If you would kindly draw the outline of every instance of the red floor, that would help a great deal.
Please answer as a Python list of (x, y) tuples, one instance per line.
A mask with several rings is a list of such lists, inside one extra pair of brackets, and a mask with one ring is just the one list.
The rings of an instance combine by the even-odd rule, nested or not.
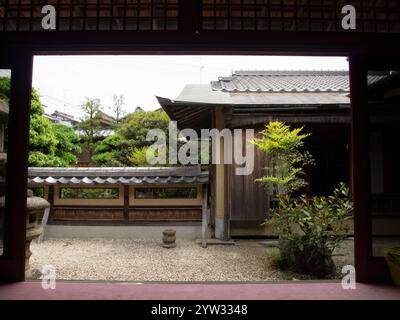
[(276, 299), (280, 300), (291, 299), (310, 299), (314, 300), (335, 299), (391, 299), (400, 300), (400, 289), (392, 286), (382, 285), (358, 284), (355, 290), (343, 290), (339, 282), (313, 282), (279, 283), (249, 284), (147, 284), (86, 282), (57, 282), (56, 290), (43, 290), (40, 282), (28, 282), (0, 285), (0, 300), (25, 299), (29, 300), (56, 299), (107, 299), (162, 300), (166, 299), (175, 300), (211, 300), (215, 299), (224, 300), (234, 300), (238, 299), (249, 300), (263, 300)]

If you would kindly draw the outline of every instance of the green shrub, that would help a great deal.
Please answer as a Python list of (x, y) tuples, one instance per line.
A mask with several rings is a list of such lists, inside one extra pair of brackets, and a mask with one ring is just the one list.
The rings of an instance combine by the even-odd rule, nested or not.
[(276, 250), (271, 251), (270, 256), (271, 256), (272, 266), (276, 268), (281, 270), (285, 270), (289, 268), (288, 262), (287, 261), (279, 249), (274, 249)]
[(271, 210), (271, 217), (264, 222), (272, 225), (275, 233), (280, 237), (280, 247), (283, 255), (294, 272), (311, 274), (319, 276), (323, 276), (328, 275), (334, 272), (334, 265), (331, 257), (334, 250), (347, 237), (348, 227), (345, 223), (351, 216), (353, 205), (349, 195), (349, 190), (344, 183), (340, 183), (339, 187), (335, 189), (333, 195), (328, 197), (323, 196), (310, 198), (305, 195), (293, 199), (287, 194), (279, 196), (279, 204), (277, 208)]
[(266, 174), (262, 177), (256, 180), (264, 184), (269, 194), (274, 197), (280, 194), (292, 193), (308, 185), (304, 178), (305, 174), (304, 169), (305, 166), (314, 164), (313, 158), (307, 151), (303, 150), (304, 140), (311, 135), (302, 133), (304, 127), (292, 129), (284, 123), (279, 121), (275, 121), (267, 124), (264, 129), (259, 133), (259, 137), (255, 138), (252, 142), (258, 149), (266, 153), (268, 161), (268, 166), (264, 168)]
[(335, 272), (335, 266), (332, 259), (332, 254), (334, 250), (346, 236), (348, 231), (344, 220), (349, 219), (353, 206), (349, 194), (349, 189), (342, 182), (331, 196), (311, 197), (304, 195), (294, 199), (293, 194), (298, 193), (303, 187), (307, 186), (307, 182), (304, 178), (306, 166), (315, 164), (313, 158), (304, 148), (304, 140), (310, 135), (302, 133), (303, 128), (292, 129), (280, 121), (268, 123), (264, 130), (260, 132), (259, 137), (252, 141), (258, 149), (265, 152), (269, 161), (269, 166), (265, 168), (267, 174), (256, 180), (262, 182), (267, 188), (269, 194), (275, 200), (271, 203), (270, 218), (264, 222), (272, 225), (275, 233), (279, 236), (280, 246), (282, 257), (273, 257), (278, 264), (286, 262), (294, 272), (322, 276), (329, 275)]

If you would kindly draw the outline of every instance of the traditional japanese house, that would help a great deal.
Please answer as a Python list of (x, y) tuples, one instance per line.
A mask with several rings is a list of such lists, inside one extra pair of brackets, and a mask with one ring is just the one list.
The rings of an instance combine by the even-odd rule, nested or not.
[(56, 110), (51, 114), (44, 114), (44, 116), (52, 122), (66, 125), (72, 127), (79, 123), (79, 121), (73, 116), (66, 113)]
[[(349, 184), (349, 129), (350, 117), (349, 76), (347, 71), (235, 71), (229, 76), (223, 76), (210, 84), (200, 85), (187, 85), (176, 99), (158, 98), (160, 103), (171, 118), (177, 122), (179, 128), (192, 128), (196, 130), (211, 128), (247, 129), (252, 127), (256, 132), (263, 129), (266, 123), (276, 120), (283, 121), (293, 127), (304, 126), (304, 131), (312, 134), (306, 141), (306, 147), (314, 157), (317, 165), (308, 169), (309, 194), (326, 194), (332, 192), (340, 181)], [(212, 215), (211, 224), (217, 238), (227, 238), (234, 236), (272, 235), (272, 230), (268, 227), (261, 227), (260, 223), (268, 217), (269, 199), (262, 185), (254, 180), (264, 175), (263, 169), (267, 164), (266, 154), (255, 149), (255, 161), (253, 174), (247, 175), (235, 175), (236, 164), (214, 165), (212, 172)]]

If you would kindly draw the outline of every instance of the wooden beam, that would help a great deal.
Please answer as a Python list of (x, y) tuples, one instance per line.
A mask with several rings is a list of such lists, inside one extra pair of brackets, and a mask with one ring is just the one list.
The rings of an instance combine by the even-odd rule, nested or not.
[(50, 210), (49, 214), (50, 222), (51, 222), (54, 216), (54, 187), (55, 186), (51, 185), (49, 186), (48, 187), (48, 198), (47, 196), (48, 201), (50, 204)]
[(1, 42), (5, 51), (14, 44), (28, 46), (38, 54), (59, 53), (85, 54), (102, 53), (118, 54), (137, 53), (158, 54), (162, 53), (189, 54), (241, 54), (264, 55), (269, 53), (294, 55), (298, 54), (307, 55), (348, 55), (352, 53), (377, 54), (389, 54), (397, 55), (400, 51), (400, 34), (370, 33), (350, 33), (346, 32), (332, 33), (327, 37), (326, 33), (312, 34), (305, 32), (275, 32), (259, 31), (255, 32), (243, 31), (199, 31), (199, 34), (180, 31), (103, 31), (91, 32), (79, 31), (69, 32), (61, 31), (47, 32), (43, 31), (33, 32), (0, 32)]
[(350, 71), (351, 101), (351, 135), (352, 185), (354, 201), (354, 226), (355, 242), (354, 247), (355, 257), (356, 279), (359, 282), (368, 282), (368, 261), (372, 255), (371, 227), (370, 204), (370, 183), (369, 160), (368, 107), (367, 92), (368, 94), (367, 71), (363, 62), (363, 58), (358, 56), (352, 56), (349, 61)]
[(210, 108), (207, 106), (199, 106), (193, 105), (195, 106), (181, 107), (176, 107), (173, 111), (176, 116), (185, 115), (188, 113), (192, 114), (205, 111), (206, 110)]
[(8, 147), (6, 185), (6, 206), (4, 226), (4, 253), (2, 257), (3, 261), (0, 262), (0, 281), (23, 281), (25, 278), (25, 244), (26, 232), (27, 176), (28, 151), (31, 95), (33, 56), (29, 49), (15, 51), (12, 56), (12, 63), (11, 68), (12, 72), (10, 100), (10, 108), (8, 128)]
[(125, 185), (124, 188), (124, 219), (127, 223), (129, 220), (129, 189), (130, 189), (128, 185)]
[(240, 114), (232, 115), (230, 119), (227, 122), (227, 126), (231, 128), (237, 128), (251, 126), (262, 125), (268, 122), (273, 121), (283, 121), (289, 123), (293, 123), (316, 124), (320, 123), (325, 124), (350, 124), (350, 113), (344, 113), (328, 115), (314, 114), (315, 115), (293, 114), (264, 114)]
[[(211, 164), (210, 175), (210, 180), (209, 184), (210, 188), (210, 224), (211, 238), (215, 238), (215, 204), (216, 198), (215, 200), (216, 186), (216, 166), (215, 164)], [(213, 108), (211, 111), (211, 118), (210, 125), (211, 123), (211, 128), (215, 128), (215, 111)]]
[(207, 233), (208, 227), (208, 187), (209, 186), (205, 185), (203, 187), (203, 194), (202, 213), (202, 247), (205, 248), (207, 247), (207, 241), (208, 231)]
[(193, 120), (195, 120), (199, 118), (199, 116), (203, 115), (205, 111), (201, 110), (197, 111), (191, 111), (190, 113), (180, 116), (182, 115), (179, 115), (175, 114), (176, 119), (181, 122), (187, 122)]
[[(232, 168), (232, 164), (225, 164), (224, 167), (224, 175), (225, 179), (224, 192), (225, 195), (224, 200), (224, 239), (222, 239), (226, 241), (230, 240), (230, 230), (231, 208), (231, 198), (232, 184), (231, 186), (232, 181), (231, 172)], [(226, 143), (225, 140), (224, 143)]]

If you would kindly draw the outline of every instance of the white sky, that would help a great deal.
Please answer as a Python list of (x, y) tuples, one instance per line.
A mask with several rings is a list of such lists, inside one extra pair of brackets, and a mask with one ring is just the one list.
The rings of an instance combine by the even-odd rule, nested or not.
[(146, 110), (153, 110), (160, 107), (155, 97), (156, 95), (173, 99), (177, 97), (186, 84), (204, 84), (217, 79), (221, 76), (229, 76), (233, 70), (348, 70), (348, 64), (345, 57), (295, 57), (273, 56), (173, 56), (153, 55), (151, 56), (36, 56), (34, 60), (33, 85), (39, 91), (43, 103), (48, 106), (47, 112), (51, 114), (55, 109), (79, 117), (81, 116), (80, 107), (85, 98), (100, 98), (104, 112), (111, 114), (112, 98), (114, 94), (123, 94), (125, 99), (125, 112), (132, 112), (138, 105)]

